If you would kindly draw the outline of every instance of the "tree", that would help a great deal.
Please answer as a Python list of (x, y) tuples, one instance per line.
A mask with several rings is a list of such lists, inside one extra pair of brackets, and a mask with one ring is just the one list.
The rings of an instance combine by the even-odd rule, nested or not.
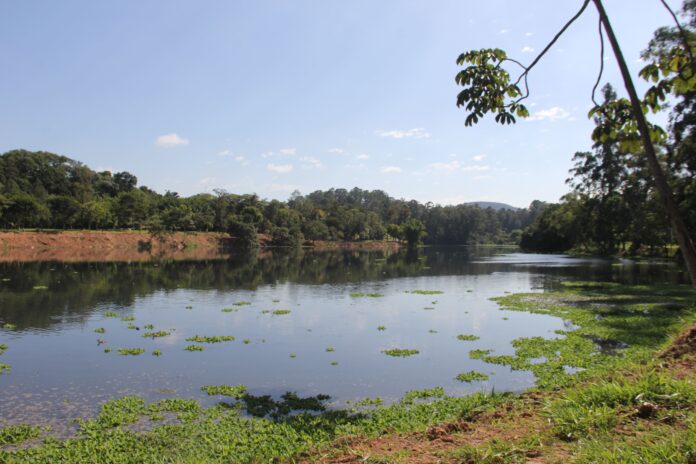
[(410, 219), (404, 223), (402, 227), (403, 232), (403, 236), (407, 243), (408, 247), (414, 247), (421, 243), (426, 234), (425, 228), (424, 224), (420, 221), (416, 219)]
[[(693, 58), (691, 45), (686, 38), (671, 50), (666, 58), (648, 64), (641, 72), (641, 76), (654, 81), (655, 85), (649, 90), (644, 100), (639, 98), (619, 44), (601, 0), (583, 0), (580, 10), (568, 21), (534, 60), (528, 66), (508, 57), (504, 51), (499, 49), (472, 50), (461, 54), (456, 63), (468, 66), (455, 77), (456, 82), (464, 88), (457, 96), (457, 106), (464, 107), (469, 113), (465, 121), (466, 126), (475, 124), (488, 113), (494, 113), (496, 122), (503, 124), (515, 124), (515, 117), (527, 117), (529, 113), (522, 101), (529, 96), (528, 74), (560, 37), (585, 11), (591, 1), (596, 7), (600, 20), (600, 36), (603, 51), (603, 31), (607, 35), (620, 70), (629, 99), (618, 99), (596, 106), (590, 113), (604, 116), (607, 123), (604, 127), (598, 127), (593, 134), (593, 139), (601, 141), (601, 135), (607, 131), (620, 134), (624, 146), (635, 148), (640, 145), (648, 163), (657, 190), (685, 260), (692, 284), (696, 289), (696, 249), (673, 195), (671, 187), (659, 161), (655, 143), (664, 139), (664, 131), (648, 123), (644, 111), (650, 110), (658, 111), (668, 95), (685, 93), (696, 89), (696, 62)], [(511, 62), (523, 69), (519, 76), (513, 83), (508, 71), (501, 65)], [(664, 5), (676, 20), (675, 15), (663, 0)], [(683, 30), (677, 20), (678, 30)]]

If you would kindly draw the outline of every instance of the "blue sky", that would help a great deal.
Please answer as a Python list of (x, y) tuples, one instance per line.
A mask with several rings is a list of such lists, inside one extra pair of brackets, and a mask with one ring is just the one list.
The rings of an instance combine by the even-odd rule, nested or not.
[[(15, 148), (46, 150), (72, 157), (96, 169), (127, 170), (137, 175), (140, 183), (162, 192), (170, 190), (186, 195), (222, 188), (235, 193), (256, 193), (265, 198), (287, 199), (295, 188), (303, 193), (331, 187), (381, 189), (393, 196), (445, 204), (479, 200), (500, 201), (524, 207), (534, 199), (555, 201), (568, 190), (564, 183), (574, 152), (589, 149), (591, 125), (586, 116), (599, 64), (596, 13), (591, 6), (532, 73), (529, 106), (533, 117), (512, 127), (495, 125), (490, 119), (472, 128), (464, 128), (465, 111), (456, 108), (455, 61), (460, 51), (496, 46), (528, 63), (579, 6), (582, 1), (442, 0), (267, 0), (252, 1), (174, 0), (124, 0), (107, 2), (88, 0), (3, 0), (0, 11), (0, 153)], [(657, 27), (671, 23), (659, 0), (605, 0), (633, 73), (641, 67), (638, 57)], [(620, 84), (614, 59), (607, 59), (605, 81)]]

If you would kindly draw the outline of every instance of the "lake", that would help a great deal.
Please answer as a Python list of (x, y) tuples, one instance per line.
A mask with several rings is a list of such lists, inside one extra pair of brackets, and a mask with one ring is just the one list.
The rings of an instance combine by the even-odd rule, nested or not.
[[(513, 354), (512, 340), (521, 337), (558, 337), (555, 331), (569, 329), (567, 321), (551, 316), (501, 310), (490, 298), (516, 292), (540, 292), (556, 288), (565, 280), (610, 280), (624, 283), (685, 282), (685, 276), (674, 264), (527, 254), (500, 247), (430, 247), (417, 251), (340, 251), (268, 252), (261, 256), (195, 261), (169, 261), (93, 263), (0, 263), (0, 336), (0, 343), (9, 346), (0, 359), (12, 369), (0, 376), (0, 425), (19, 423), (50, 424), (58, 434), (75, 429), (68, 419), (94, 416), (103, 401), (126, 395), (138, 395), (153, 401), (173, 396), (195, 398), (210, 406), (218, 400), (199, 390), (203, 385), (246, 385), (251, 394), (279, 396), (289, 390), (302, 396), (328, 394), (335, 408), (357, 399), (380, 397), (389, 403), (409, 390), (442, 386), (450, 394), (461, 395), (480, 390), (519, 391), (534, 385), (531, 374), (468, 358), (470, 349), (491, 349), (496, 354)], [(490, 380), (463, 383), (455, 379), (457, 374), (472, 370), (487, 374)], [(216, 343), (186, 340), (193, 337), (233, 336), (235, 340)], [(383, 351), (396, 348), (419, 351), (415, 356), (391, 357)], [(118, 349), (143, 349), (140, 355), (121, 355)], [(475, 335), (477, 340), (459, 340), (457, 335)], [(189, 345), (205, 347), (202, 351), (186, 351)]]

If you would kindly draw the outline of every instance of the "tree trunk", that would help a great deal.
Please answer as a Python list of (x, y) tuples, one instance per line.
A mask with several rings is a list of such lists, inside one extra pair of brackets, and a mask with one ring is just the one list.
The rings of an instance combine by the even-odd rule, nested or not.
[(666, 177), (659, 163), (655, 148), (651, 140), (649, 129), (643, 110), (630, 74), (621, 50), (601, 0), (593, 0), (613, 50), (623, 78), (625, 86), (630, 98), (633, 112), (643, 143), (645, 152), (655, 183), (660, 198), (667, 213), (678, 244), (682, 252), (692, 285), (696, 289), (696, 249), (676, 204)]

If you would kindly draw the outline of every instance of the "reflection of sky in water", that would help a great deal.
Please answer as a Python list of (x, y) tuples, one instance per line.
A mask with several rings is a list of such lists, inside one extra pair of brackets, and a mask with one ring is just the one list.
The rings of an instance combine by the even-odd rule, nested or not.
[[(173, 395), (199, 398), (205, 405), (215, 402), (200, 392), (201, 385), (245, 384), (253, 394), (274, 394), (295, 390), (301, 395), (330, 394), (336, 406), (353, 399), (379, 396), (391, 401), (408, 390), (443, 386), (451, 395), (483, 390), (521, 390), (533, 384), (531, 374), (468, 359), (470, 349), (493, 349), (495, 354), (512, 354), (511, 340), (520, 337), (554, 337), (554, 330), (569, 329), (564, 321), (550, 316), (500, 310), (490, 298), (510, 292), (535, 291), (565, 278), (611, 277), (616, 271), (607, 260), (570, 259), (564, 256), (508, 254), (470, 261), (466, 253), (450, 253), (429, 249), (421, 265), (385, 261), (379, 253), (367, 255), (368, 262), (302, 260), (270, 278), (261, 270), (256, 288), (238, 288), (214, 268), (221, 263), (191, 269), (188, 263), (171, 263), (154, 270), (172, 278), (132, 292), (142, 281), (100, 268), (56, 267), (49, 269), (52, 285), (35, 299), (30, 290), (1, 289), (0, 321), (18, 323), (18, 331), (1, 331), (0, 341), (10, 347), (0, 360), (13, 366), (10, 375), (0, 375), (0, 422), (45, 422), (95, 414), (98, 404), (110, 398), (134, 393), (153, 401)], [(185, 352), (186, 338), (196, 335), (235, 335), (235, 342), (207, 344), (204, 352)], [(458, 373), (470, 370), (492, 374), (489, 381), (463, 384), (453, 379)], [(387, 348), (418, 349), (421, 354), (407, 358), (393, 358), (380, 353)], [(150, 340), (142, 337), (146, 323), (172, 335)], [(94, 290), (99, 285), (88, 278), (98, 271), (109, 277), (100, 294)], [(141, 356), (120, 356), (117, 348), (146, 348)], [(552, 268), (570, 262), (578, 271), (560, 275)], [(133, 315), (140, 330), (129, 329), (120, 316)], [(440, 295), (405, 294), (413, 289), (442, 290)], [(384, 293), (382, 298), (350, 297), (353, 292)], [(457, 334), (476, 334), (479, 341), (457, 341)], [(287, 315), (262, 314), (262, 310), (290, 309)], [(22, 269), (12, 268), (12, 278), (22, 280)], [(107, 311), (119, 312), (119, 318), (104, 317)], [(534, 272), (516, 264), (535, 264)], [(232, 306), (238, 301), (250, 301), (250, 306)], [(106, 327), (106, 334), (94, 333), (96, 327)], [(27, 264), (24, 278), (36, 269)], [(160, 358), (150, 355), (156, 348), (163, 353)], [(232, 313), (221, 312), (228, 306), (239, 310)], [(93, 301), (84, 297), (87, 292), (95, 292)], [(301, 267), (316, 266), (303, 275)], [(78, 298), (63, 293), (76, 290)], [(61, 287), (67, 279), (71, 289)], [(600, 268), (594, 275), (587, 269)], [(7, 267), (0, 274), (9, 275)]]

